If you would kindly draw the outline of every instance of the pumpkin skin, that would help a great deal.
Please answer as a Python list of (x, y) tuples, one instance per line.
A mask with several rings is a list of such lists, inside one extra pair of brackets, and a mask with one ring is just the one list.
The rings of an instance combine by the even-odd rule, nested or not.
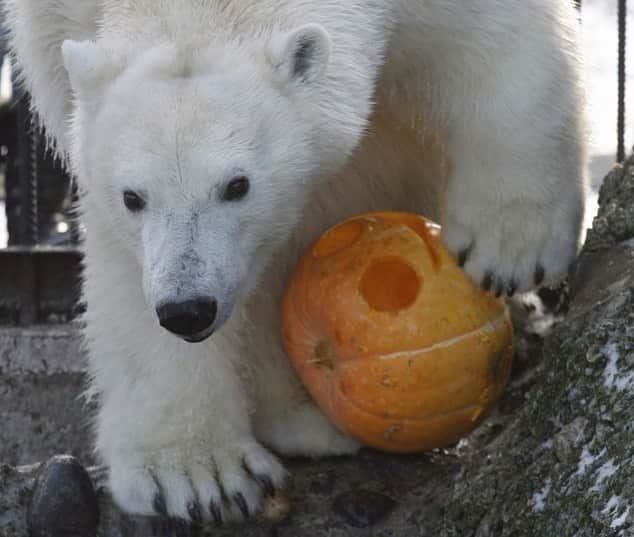
[(505, 302), (475, 287), (440, 241), (438, 226), (415, 214), (386, 212), (366, 214), (349, 219), (328, 231), (305, 253), (288, 283), (282, 306), (282, 334), (285, 348), (299, 376), (324, 413), (342, 430), (366, 445), (391, 452), (418, 452), (451, 445), (476, 427), (492, 409), (508, 381), (513, 353), (513, 336), (511, 320)]

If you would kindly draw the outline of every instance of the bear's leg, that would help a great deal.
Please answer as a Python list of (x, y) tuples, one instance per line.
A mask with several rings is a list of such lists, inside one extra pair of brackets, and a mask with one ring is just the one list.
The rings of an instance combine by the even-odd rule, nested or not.
[[(451, 171), (448, 182), (444, 239), (476, 283), (498, 294), (526, 291), (541, 283), (553, 282), (564, 277), (577, 251), (584, 204), (586, 158), (582, 92), (577, 55), (577, 16), (571, 6), (564, 6), (561, 2), (511, 1), (502, 4), (488, 0), (479, 0), (472, 2), (429, 3), (433, 8), (408, 5), (409, 10), (426, 10), (417, 34), (400, 32), (395, 39), (410, 39), (404, 45), (420, 52), (422, 77), (417, 83), (425, 85), (424, 100), (437, 118), (440, 129), (446, 134)], [(447, 40), (451, 35), (460, 35), (460, 41)], [(415, 13), (409, 13), (409, 20), (415, 20)]]
[[(498, 295), (526, 291), (542, 283), (553, 283), (564, 278), (577, 252), (584, 202), (582, 144), (578, 137), (577, 118), (571, 117), (556, 106), (549, 112), (558, 119), (540, 116), (544, 110), (534, 110), (532, 117), (519, 113), (513, 117), (498, 117), (500, 103), (483, 102), (477, 115), (466, 117), (451, 130), (449, 151), (453, 169), (448, 184), (444, 240), (476, 283)], [(519, 102), (507, 104), (523, 107)]]
[(204, 343), (192, 344), (182, 341), (160, 327), (145, 303), (140, 283), (135, 277), (139, 264), (110, 241), (99, 239), (99, 228), (93, 227), (87, 241), (87, 270), (90, 275), (85, 285), (88, 306), (86, 330), (93, 391), (101, 404), (97, 422), (97, 451), (110, 470), (109, 482), (115, 501), (125, 512), (141, 515), (162, 515), (189, 521), (240, 520), (257, 512), (266, 494), (283, 486), (286, 472), (276, 458), (255, 439), (252, 433), (249, 411), (250, 406), (243, 379), (236, 373), (242, 369), (230, 343), (217, 338)]
[[(213, 371), (206, 370), (201, 357), (184, 353), (180, 356), (160, 356), (155, 348), (150, 359), (163, 370), (164, 378), (158, 379), (147, 372), (132, 382), (121, 378), (118, 389), (103, 393), (104, 402), (98, 420), (98, 448), (110, 470), (110, 486), (115, 500), (123, 510), (134, 514), (167, 516), (195, 522), (199, 520), (218, 521), (241, 520), (258, 512), (263, 497), (283, 485), (285, 471), (279, 462), (252, 437), (246, 409), (242, 403), (237, 380), (223, 368), (221, 361), (207, 355), (204, 359), (213, 366)], [(164, 359), (173, 363), (169, 372)]]
[(451, 121), (448, 129), (452, 170), (448, 185), (445, 236), (446, 243), (455, 253), (475, 282), (497, 294), (525, 291), (544, 282), (555, 282), (565, 277), (577, 251), (584, 204), (585, 149), (578, 74), (562, 44), (553, 44), (554, 49), (541, 51), (534, 39), (542, 37), (521, 34), (517, 39), (526, 41), (507, 58), (508, 51), (499, 50), (499, 56), (491, 56), (487, 71), (480, 73), (481, 87), (463, 95), (459, 114)]

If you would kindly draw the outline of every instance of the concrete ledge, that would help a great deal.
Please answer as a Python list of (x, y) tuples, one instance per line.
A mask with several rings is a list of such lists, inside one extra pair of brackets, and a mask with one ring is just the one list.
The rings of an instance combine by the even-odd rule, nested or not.
[(78, 324), (55, 326), (43, 326), (26, 329), (16, 328), (0, 328), (0, 439), (0, 461), (12, 464), (27, 464), (46, 459), (59, 451), (72, 453), (85, 463), (92, 462), (89, 421), (91, 413), (79, 398), (85, 386), (84, 361)]
[(81, 339), (78, 322), (65, 325), (45, 325), (28, 328), (19, 328), (7, 327), (0, 328), (0, 375), (17, 375), (31, 373), (50, 375), (60, 373), (82, 373), (84, 369), (84, 363), (81, 350)]

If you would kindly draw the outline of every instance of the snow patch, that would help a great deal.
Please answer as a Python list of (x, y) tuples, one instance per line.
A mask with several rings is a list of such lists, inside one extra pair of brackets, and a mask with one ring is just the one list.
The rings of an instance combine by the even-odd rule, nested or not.
[(597, 469), (597, 474), (595, 479), (595, 483), (591, 489), (592, 491), (597, 492), (600, 490), (602, 485), (605, 480), (615, 474), (619, 467), (614, 464), (614, 459), (610, 459)]
[(621, 515), (614, 519), (612, 521), (610, 525), (611, 528), (616, 528), (620, 527), (625, 523), (630, 511), (630, 506), (628, 505), (625, 509)]
[[(610, 526), (613, 530), (624, 525), (631, 509), (631, 505), (627, 504), (624, 504), (622, 498), (616, 495), (612, 495), (602, 511), (603, 514), (612, 518)], [(616, 517), (614, 516), (622, 509), (621, 514)]]
[(604, 385), (607, 389), (614, 388), (618, 391), (622, 391), (634, 387), (634, 372), (630, 371), (626, 373), (621, 372), (618, 367), (619, 351), (616, 343), (607, 343), (602, 350), (603, 354), (607, 357), (607, 361), (604, 372)]
[(581, 453), (580, 458), (578, 462), (577, 470), (574, 475), (576, 477), (582, 477), (587, 471), (590, 466), (591, 466), (606, 453), (606, 448), (604, 448), (595, 456), (591, 454), (587, 447), (584, 446)]
[(531, 500), (533, 505), (533, 511), (536, 513), (542, 513), (545, 508), (545, 503), (551, 491), (551, 480), (547, 479), (542, 489), (538, 492), (534, 493)]

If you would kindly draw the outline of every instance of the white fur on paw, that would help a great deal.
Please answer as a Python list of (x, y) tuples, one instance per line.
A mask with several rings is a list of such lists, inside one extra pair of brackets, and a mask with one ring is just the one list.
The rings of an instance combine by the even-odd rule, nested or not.
[(525, 209), (509, 208), (490, 213), (478, 212), (476, 218), (469, 219), (468, 211), (463, 209), (461, 213), (448, 215), (444, 231), (444, 241), (475, 283), (499, 296), (503, 294), (511, 296), (516, 292), (525, 292), (543, 283), (554, 283), (564, 279), (577, 252), (578, 238), (578, 217), (562, 218), (562, 213), (548, 214), (544, 211)]
[(273, 455), (252, 440), (220, 447), (202, 444), (186, 450), (169, 449), (116, 457), (110, 464), (110, 485), (114, 499), (123, 511), (131, 514), (149, 516), (162, 516), (195, 523), (241, 521), (260, 512), (263, 499), (283, 487), (286, 475), (286, 471)]

